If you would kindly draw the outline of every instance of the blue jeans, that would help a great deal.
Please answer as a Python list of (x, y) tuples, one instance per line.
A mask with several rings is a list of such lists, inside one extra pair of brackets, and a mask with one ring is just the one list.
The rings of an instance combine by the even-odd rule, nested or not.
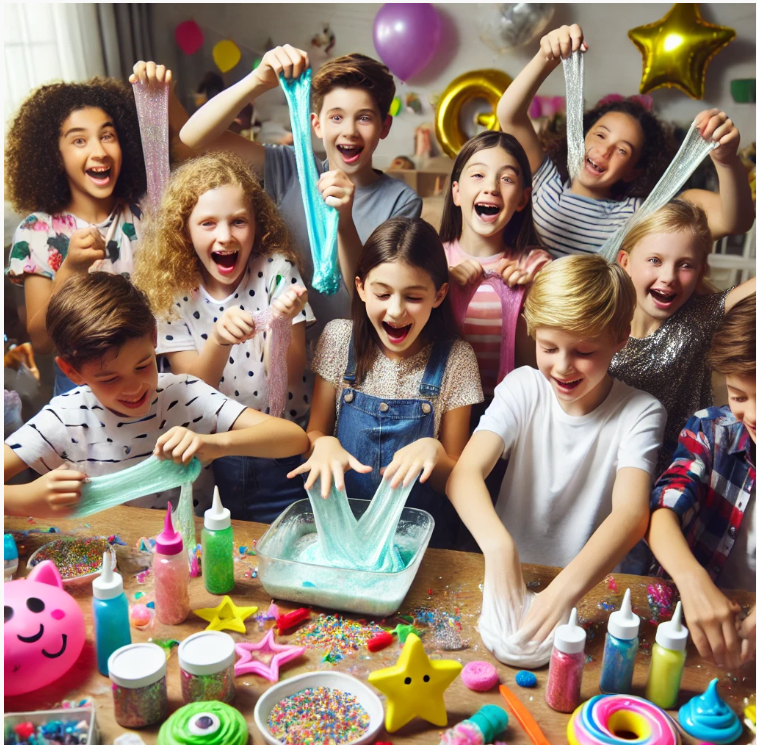
[(279, 459), (270, 459), (242, 456), (228, 456), (213, 461), (213, 469), (215, 480), (223, 505), (229, 509), (233, 519), (266, 523), (271, 523), (293, 502), (307, 498), (302, 477), (298, 475), (292, 479), (287, 479), (286, 475), (302, 463), (302, 455)]

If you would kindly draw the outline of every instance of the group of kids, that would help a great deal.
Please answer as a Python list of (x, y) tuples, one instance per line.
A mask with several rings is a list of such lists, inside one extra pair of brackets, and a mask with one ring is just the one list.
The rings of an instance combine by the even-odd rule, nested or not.
[[(432, 545), (454, 547), (468, 530), (485, 557), (485, 585), (499, 603), (518, 608), (524, 592), (520, 561), (565, 567), (532, 604), (522, 625), (522, 638), (543, 641), (573, 605), (645, 539), (657, 562), (649, 571), (669, 574), (678, 585), (692, 638), (703, 657), (732, 669), (755, 656), (755, 619), (717, 588), (755, 589), (755, 281), (719, 293), (707, 283), (707, 259), (714, 239), (747, 231), (755, 218), (747, 176), (737, 156), (739, 133), (724, 113), (710, 109), (696, 118), (702, 137), (720, 142), (711, 155), (719, 180), (719, 193), (691, 189), (630, 229), (614, 264), (596, 254), (601, 245), (636, 212), (672, 157), (665, 126), (639, 104), (628, 100), (603, 105), (585, 115), (585, 164), (572, 182), (565, 177), (564, 148), (546, 154), (526, 112), (541, 84), (573, 50), (589, 51), (578, 25), (544, 35), (538, 53), (506, 90), (496, 110), (502, 131), (483, 133), (467, 141), (454, 162), (439, 233), (420, 218), (421, 200), (409, 187), (372, 167), (372, 154), (390, 129), (394, 81), (385, 66), (359, 53), (327, 61), (313, 77), (312, 126), (328, 157), (317, 161), (320, 195), (338, 210), (339, 292), (328, 297), (311, 289), (313, 267), (294, 150), (251, 142), (227, 130), (238, 111), (264, 92), (308, 69), (307, 54), (288, 45), (269, 51), (255, 71), (202, 106), (190, 119), (172, 92), (168, 112), (175, 159), (190, 157), (173, 171), (156, 214), (141, 215), (146, 182), (133, 93), (114, 79), (42, 86), (24, 102), (8, 134), (5, 159), (7, 197), (26, 217), (15, 233), (7, 274), (24, 287), (27, 329), (36, 351), (56, 353), (56, 397), (5, 442), (5, 482), (31, 468), (40, 478), (5, 487), (5, 514), (65, 517), (75, 508), (85, 479), (128, 468), (150, 456), (210, 464), (224, 503), (235, 518), (270, 522), (308, 489), (346, 489), (349, 497), (370, 499), (381, 481), (414, 486), (407, 505), (427, 509), (437, 521)], [(284, 361), (270, 358), (271, 335), (256, 327), (253, 314), (266, 310), (293, 323), (286, 361), (289, 399), (282, 419), (267, 415), (267, 375)], [(502, 306), (493, 286), (481, 283), (458, 329), (449, 293), (497, 274), (506, 286), (527, 293), (514, 336), (502, 337)], [(171, 73), (155, 63), (137, 63), (132, 81), (170, 87)], [(724, 374), (730, 406), (713, 407), (711, 371)], [(500, 345), (512, 345), (516, 367), (500, 381)], [(158, 496), (141, 505), (165, 506)]]

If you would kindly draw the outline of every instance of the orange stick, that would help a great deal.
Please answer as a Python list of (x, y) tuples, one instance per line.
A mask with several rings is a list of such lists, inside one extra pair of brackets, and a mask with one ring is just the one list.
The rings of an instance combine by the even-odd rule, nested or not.
[(551, 745), (548, 741), (531, 714), (525, 706), (509, 688), (504, 685), (500, 685), (499, 690), (503, 698), (507, 701), (511, 708), (513, 714), (531, 740), (536, 745)]

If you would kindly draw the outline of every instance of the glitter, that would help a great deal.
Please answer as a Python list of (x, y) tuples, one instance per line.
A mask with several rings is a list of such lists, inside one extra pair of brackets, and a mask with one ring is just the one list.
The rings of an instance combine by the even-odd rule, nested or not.
[(352, 741), (363, 735), (370, 725), (370, 717), (354, 695), (335, 689), (323, 687), (305, 689), (283, 699), (272, 708), (267, 723), (271, 735), (286, 745), (338, 745)]
[(224, 670), (217, 673), (205, 675), (194, 675), (181, 669), (181, 686), (183, 699), (185, 703), (214, 700), (230, 703), (235, 698), (234, 673), (234, 667), (232, 663)]
[(608, 589), (612, 592), (617, 592), (617, 584), (614, 577), (611, 575), (605, 579)]
[(169, 85), (150, 85), (140, 82), (134, 82), (133, 89), (139, 123), (147, 180), (147, 205), (150, 212), (157, 213), (161, 197), (169, 177), (169, 144), (168, 111)]
[(615, 604), (607, 601), (602, 601), (597, 603), (597, 607), (602, 610), (609, 611), (607, 610), (614, 611), (616, 608)]
[(671, 618), (678, 598), (678, 595), (675, 589), (667, 584), (659, 583), (647, 586), (647, 597), (652, 616), (650, 622), (656, 625), (665, 620)]
[(85, 576), (101, 570), (103, 553), (111, 548), (108, 539), (103, 537), (97, 538), (87, 537), (89, 538), (69, 538), (59, 539), (47, 544), (39, 549), (30, 565), (34, 566), (44, 560), (51, 560), (57, 567), (63, 579), (72, 579)]
[(134, 598), (136, 600), (138, 600), (146, 595), (144, 592), (140, 591), (139, 591), (135, 593)]
[(160, 723), (167, 717), (168, 709), (166, 685), (166, 658), (161, 649), (154, 644), (144, 643), (127, 645), (111, 655), (108, 665), (114, 704), (114, 715), (118, 724), (125, 728), (145, 727)]
[(314, 622), (296, 632), (291, 640), (293, 644), (319, 650), (332, 657), (341, 659), (347, 654), (353, 654), (360, 649), (367, 647), (368, 640), (384, 630), (372, 622), (364, 624), (345, 619), (338, 615), (325, 615), (321, 614)]

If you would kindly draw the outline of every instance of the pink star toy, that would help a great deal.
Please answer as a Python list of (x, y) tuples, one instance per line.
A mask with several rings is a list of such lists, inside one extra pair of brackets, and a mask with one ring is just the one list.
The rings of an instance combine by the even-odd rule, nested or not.
[(270, 629), (260, 642), (244, 642), (236, 644), (236, 651), (239, 656), (234, 668), (236, 676), (252, 673), (260, 676), (271, 682), (277, 682), (279, 678), (279, 668), (305, 653), (305, 648), (275, 643), (274, 638), (274, 630)]

